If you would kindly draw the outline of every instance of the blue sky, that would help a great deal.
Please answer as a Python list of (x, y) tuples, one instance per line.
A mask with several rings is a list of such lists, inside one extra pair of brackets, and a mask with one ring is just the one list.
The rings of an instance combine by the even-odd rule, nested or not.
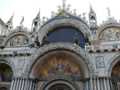
[[(62, 0), (0, 0), (0, 18), (6, 22), (14, 12), (15, 17), (14, 15), (14, 26), (18, 26), (21, 19), (23, 15), (25, 19), (24, 18), (24, 22), (23, 24), (29, 28), (31, 27), (32, 19), (35, 17), (39, 10), (40, 8), (41, 13), (41, 17), (46, 16), (46, 17), (50, 17), (51, 16), (51, 12), (54, 11), (56, 12), (57, 11), (57, 7), (58, 5), (62, 5)], [(96, 12), (98, 21), (98, 23), (101, 23), (102, 21), (107, 19), (108, 14), (107, 13), (107, 9), (105, 8), (109, 7), (111, 11), (111, 16), (114, 16), (118, 21), (120, 18), (120, 10), (119, 12), (120, 8), (120, 1), (118, 0), (67, 0), (67, 4), (71, 4), (71, 10), (73, 9), (77, 9), (77, 13), (78, 15), (84, 13), (84, 12), (88, 13), (89, 11), (89, 5), (91, 4), (93, 8)]]

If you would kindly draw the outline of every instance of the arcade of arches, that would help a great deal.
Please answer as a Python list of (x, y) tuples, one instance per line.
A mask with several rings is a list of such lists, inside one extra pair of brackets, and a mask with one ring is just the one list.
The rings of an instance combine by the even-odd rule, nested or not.
[[(78, 56), (77, 58), (73, 55), (72, 54), (68, 54), (68, 52), (60, 51), (59, 52), (55, 52), (47, 54), (37, 60), (37, 63), (34, 64), (31, 72), (32, 76), (38, 80), (37, 85), (38, 90), (42, 90), (44, 89), (39, 89), (39, 82), (40, 84), (42, 83), (47, 80), (48, 82), (51, 78), (57, 78), (57, 76), (61, 77), (68, 80), (73, 80), (79, 82), (79, 84), (75, 84), (81, 88), (81, 90), (85, 90), (83, 88), (86, 83), (87, 83), (86, 90), (89, 90), (89, 88), (92, 88), (90, 82), (86, 82), (89, 80), (85, 80), (84, 70), (82, 68), (81, 64), (78, 64)], [(110, 80), (108, 80), (108, 78), (103, 79), (104, 78), (100, 78), (100, 86), (99, 86), (95, 84), (95, 82), (98, 83), (98, 79), (95, 79), (92, 81), (94, 86), (96, 85), (96, 87), (97, 88), (104, 88), (106, 90), (105, 88), (108, 88), (110, 90), (120, 90), (120, 61), (119, 61), (113, 66)], [(9, 88), (13, 73), (12, 70), (10, 66), (4, 63), (0, 63), (0, 90), (9, 90)], [(71, 87), (64, 83), (56, 83), (51, 86), (50, 87), (48, 83), (49, 88), (47, 87), (46, 86), (45, 90), (74, 90)], [(101, 83), (102, 79), (104, 81), (104, 83)], [(105, 82), (109, 82), (109, 84), (104, 84), (106, 83)], [(97, 90), (96, 89), (93, 87), (93, 90)], [(36, 86), (34, 85), (33, 85), (33, 88)], [(29, 89), (31, 90), (35, 90), (35, 89)], [(110, 87), (106, 86), (109, 85)], [(31, 82), (33, 82), (32, 79)], [(32, 86), (29, 87), (32, 88)], [(77, 90), (76, 88), (75, 90)], [(72, 87), (72, 84), (71, 85)]]

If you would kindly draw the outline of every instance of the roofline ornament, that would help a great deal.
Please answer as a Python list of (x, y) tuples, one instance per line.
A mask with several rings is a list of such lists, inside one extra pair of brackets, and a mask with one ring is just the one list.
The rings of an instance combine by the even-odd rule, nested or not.
[(111, 11), (109, 7), (105, 8), (107, 9), (109, 19), (111, 16)]
[(20, 26), (23, 26), (24, 18), (24, 16), (22, 16), (22, 18), (20, 22)]

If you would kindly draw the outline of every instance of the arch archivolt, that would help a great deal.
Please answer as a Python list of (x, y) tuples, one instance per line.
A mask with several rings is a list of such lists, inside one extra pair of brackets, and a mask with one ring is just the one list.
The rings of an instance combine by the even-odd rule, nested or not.
[[(27, 71), (28, 71), (28, 74), (31, 78), (32, 76), (32, 70), (36, 64), (36, 63), (41, 62), (42, 62), (42, 59), (41, 59), (43, 56), (48, 54), (54, 51), (59, 52), (59, 50), (68, 51), (66, 52), (72, 53), (78, 56), (79, 57), (78, 61), (79, 59), (79, 63), (83, 63), (81, 64), (85, 74), (86, 74), (86, 77), (89, 77), (90, 72), (94, 71), (92, 70), (93, 68), (89, 61), (89, 59), (87, 57), (85, 52), (83, 51), (85, 50), (83, 50), (78, 46), (74, 44), (70, 45), (69, 43), (64, 44), (66, 43), (62, 44), (63, 43), (54, 43), (56, 44), (52, 44), (46, 45), (40, 48), (37, 52), (35, 56), (33, 54), (33, 57), (31, 61), (32, 61), (30, 65), (30, 66)], [(70, 53), (69, 55), (71, 55)]]
[(13, 76), (15, 76), (15, 66), (13, 62), (11, 61), (5, 60), (7, 59), (0, 58), (0, 63), (3, 64), (1, 63), (6, 64), (9, 66), (13, 73)]
[(85, 37), (89, 37), (90, 36), (90, 32), (89, 28), (86, 24), (79, 20), (71, 18), (60, 18), (62, 19), (57, 19), (53, 20), (50, 22), (44, 25), (39, 29), (39, 33), (38, 34), (40, 43), (42, 43), (43, 38), (48, 34), (50, 30), (52, 30), (57, 27), (66, 26), (71, 26), (77, 28), (79, 30), (81, 31), (79, 32), (82, 32), (84, 36)]
[(111, 77), (113, 67), (120, 61), (120, 54), (118, 53), (112, 57), (109, 61), (107, 68), (106, 67), (108, 74), (108, 76)]
[(31, 40), (30, 41), (30, 37), (29, 33), (28, 33), (24, 31), (15, 31), (17, 32), (13, 32), (10, 34), (8, 36), (5, 40), (4, 42), (4, 46), (6, 46), (9, 41), (13, 38), (19, 36), (25, 37), (28, 41), (29, 44)]
[(78, 87), (76, 84), (68, 80), (64, 79), (63, 80), (61, 79), (56, 79), (54, 80), (48, 81), (41, 86), (43, 87), (39, 87), (43, 90), (49, 90), (49, 88), (53, 86), (59, 84), (57, 85), (61, 84), (66, 85), (72, 90), (76, 90)]
[(97, 31), (97, 40), (100, 40), (102, 38), (100, 37), (107, 28), (120, 28), (120, 24), (116, 23), (109, 23), (111, 24), (106, 24), (99, 27)]

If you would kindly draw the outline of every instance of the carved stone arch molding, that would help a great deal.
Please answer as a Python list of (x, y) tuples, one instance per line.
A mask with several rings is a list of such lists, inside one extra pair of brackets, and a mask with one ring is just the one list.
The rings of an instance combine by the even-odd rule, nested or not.
[(43, 38), (49, 33), (49, 31), (55, 28), (63, 26), (71, 26), (78, 29), (81, 33), (82, 31), (82, 33), (84, 36), (85, 37), (89, 37), (90, 35), (90, 31), (88, 25), (82, 21), (74, 18), (61, 18), (59, 19), (55, 19), (50, 21), (44, 25), (40, 28), (38, 34), (40, 43), (42, 43)]
[(30, 63), (30, 67), (29, 65), (26, 71), (28, 71), (28, 76), (32, 78), (36, 78), (32, 76), (32, 70), (34, 66), (37, 62), (41, 62), (43, 60), (38, 60), (41, 58), (45, 55), (49, 54), (50, 52), (57, 51), (59, 52), (59, 50), (67, 51), (68, 52), (74, 54), (80, 58), (80, 59), (79, 63), (83, 63), (82, 67), (84, 70), (85, 76), (87, 79), (90, 75), (90, 74), (93, 70), (93, 68), (89, 60), (89, 59), (86, 54), (85, 51), (78, 46), (74, 44), (71, 44), (71, 45), (68, 43), (55, 43), (57, 44), (52, 44), (46, 45), (42, 47), (38, 50), (36, 51), (36, 55), (34, 55), (33, 54), (32, 59)]
[(46, 82), (42, 84), (42, 87), (41, 85), (40, 90), (49, 90), (50, 88), (55, 86), (56, 85), (63, 85), (67, 86), (70, 90), (80, 90), (78, 89), (79, 87), (75, 82), (70, 80), (70, 79), (61, 78), (60, 80), (60, 78), (56, 79), (58, 78), (53, 78), (53, 79)]
[(13, 73), (13, 76), (15, 76), (15, 66), (13, 62), (11, 61), (6, 60), (2, 58), (0, 58), (0, 63), (3, 64), (1, 63), (6, 64), (11, 68), (11, 69)]
[(23, 36), (27, 38), (28, 40), (28, 45), (31, 41), (30, 34), (28, 32), (24, 31), (16, 31), (12, 32), (6, 37), (4, 42), (4, 46), (7, 46), (7, 44), (9, 41), (10, 40), (15, 37), (21, 35), (19, 36)]
[(110, 28), (115, 28), (120, 29), (120, 24), (118, 23), (111, 23), (109, 24), (105, 24), (99, 27), (97, 31), (97, 36), (96, 40), (101, 40), (101, 35), (105, 33), (104, 31)]
[(113, 67), (120, 61), (120, 54), (118, 52), (117, 54), (112, 57), (114, 58), (111, 58), (107, 65), (106, 69), (108, 73), (108, 76), (111, 77)]

